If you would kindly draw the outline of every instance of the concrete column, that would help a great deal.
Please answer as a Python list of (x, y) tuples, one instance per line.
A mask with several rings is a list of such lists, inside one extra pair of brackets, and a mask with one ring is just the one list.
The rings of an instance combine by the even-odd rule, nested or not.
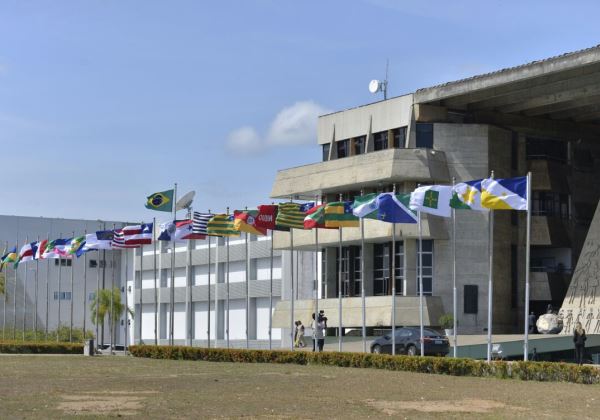
[(406, 288), (404, 291), (404, 296), (415, 296), (417, 293), (417, 259), (418, 239), (404, 239), (404, 272)]
[(373, 296), (374, 286), (373, 274), (374, 266), (374, 262), (373, 258), (374, 252), (374, 244), (370, 243), (365, 243), (365, 259), (364, 263), (365, 267), (365, 296)]
[(322, 280), (325, 282), (325, 288), (326, 298), (333, 298), (337, 297), (336, 286), (337, 288), (337, 280), (338, 274), (336, 268), (337, 248), (327, 247), (329, 248), (325, 248), (326, 252), (326, 278)]

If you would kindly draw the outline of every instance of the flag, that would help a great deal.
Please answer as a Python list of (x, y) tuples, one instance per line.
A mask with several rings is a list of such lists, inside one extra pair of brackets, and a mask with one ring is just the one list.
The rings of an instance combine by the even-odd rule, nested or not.
[(7, 264), (17, 262), (18, 257), (16, 249), (16, 247), (13, 247), (12, 249), (5, 254), (2, 258), (2, 259), (1, 263), (4, 268)]
[(147, 201), (145, 207), (148, 209), (159, 211), (171, 212), (173, 207), (173, 203), (174, 189), (161, 192), (157, 192), (147, 197)]
[(413, 210), (438, 216), (445, 217), (450, 217), (451, 215), (450, 201), (452, 197), (452, 186), (431, 185), (416, 188), (411, 194), (410, 203), (410, 208)]
[(0, 271), (1, 273), (4, 267), (4, 263), (3, 263), (5, 259), (8, 255), (8, 251), (7, 253), (8, 248), (8, 244), (7, 243), (4, 249), (1, 257), (0, 258)]
[(276, 218), (276, 226), (299, 229), (304, 229), (304, 219), (307, 212), (314, 206), (314, 202), (305, 203), (303, 204), (291, 202), (287, 202), (278, 204), (278, 210)]
[(233, 215), (221, 214), (216, 214), (208, 221), (207, 228), (208, 235), (215, 236), (235, 237), (239, 236), (239, 232), (235, 229), (233, 219)]
[(136, 225), (123, 227), (123, 228), (114, 230), (114, 235), (112, 241), (112, 248), (133, 248), (152, 243), (153, 227), (153, 223), (148, 224)]
[(215, 216), (210, 213), (193, 212), (192, 227), (193, 233), (198, 234), (204, 235), (208, 235), (207, 227), (209, 220)]
[(36, 251), (35, 259), (43, 259), (43, 254), (45, 250), (49, 240), (45, 239), (38, 243), (38, 245)]
[(256, 222), (258, 214), (258, 210), (235, 210), (234, 213), (234, 228), (239, 231), (257, 235), (266, 235), (267, 231), (265, 228), (257, 226)]
[(304, 229), (325, 228), (325, 208), (326, 204), (322, 203), (324, 204), (317, 205), (308, 210), (304, 219)]
[(70, 255), (75, 255), (79, 258), (83, 253), (83, 247), (85, 244), (85, 236), (80, 236), (72, 238), (68, 245), (67, 249), (67, 253)]
[(496, 210), (527, 210), (527, 176), (504, 179), (494, 179), (490, 178), (482, 180), (481, 185), (482, 190), (481, 197), (481, 203), (483, 207)]
[(105, 231), (98, 231), (94, 233), (87, 234), (85, 238), (85, 243), (81, 249), (82, 253), (94, 250), (112, 250), (112, 241), (114, 236), (114, 232), (110, 230)]
[(19, 254), (18, 258), (16, 262), (16, 267), (19, 263), (23, 262), (26, 262), (31, 261), (35, 259), (36, 251), (37, 251), (38, 243), (36, 242), (32, 242), (24, 245), (23, 246), (20, 251)]
[(54, 242), (54, 251), (58, 256), (60, 258), (72, 258), (72, 254), (70, 253), (71, 241), (75, 238), (70, 238), (66, 239), (59, 239), (55, 241)]
[(64, 245), (66, 241), (63, 239), (54, 239), (56, 240), (48, 241), (41, 257), (43, 259), (59, 258), (62, 256), (61, 255), (56, 249), (57, 246), (64, 246)]
[(355, 197), (353, 205), (353, 214), (357, 217), (362, 218), (366, 217), (370, 214), (377, 210), (377, 199), (378, 195), (375, 193), (371, 193), (369, 194)]
[(160, 229), (160, 234), (157, 239), (161, 241), (181, 241), (193, 239), (205, 239), (206, 235), (193, 232), (193, 221), (189, 219), (185, 220), (178, 220), (161, 224)]
[(278, 205), (260, 205), (257, 207), (258, 211), (254, 225), (258, 228), (260, 228), (272, 230), (276, 230), (276, 218), (278, 210)]
[(327, 203), (324, 211), (325, 227), (328, 228), (353, 227), (359, 227), (359, 220), (353, 213), (352, 203), (348, 201), (341, 201), (339, 202), (335, 202)]
[(450, 203), (450, 207), (457, 209), (466, 209), (482, 211), (487, 211), (487, 209), (482, 207), (481, 200), (481, 179), (475, 180), (456, 184), (452, 187), (453, 191)]
[(375, 204), (377, 210), (369, 214), (366, 218), (376, 219), (382, 221), (390, 223), (417, 223), (417, 216), (415, 212), (411, 210), (409, 205), (410, 201), (410, 194), (395, 194), (390, 192), (380, 194), (376, 197)]

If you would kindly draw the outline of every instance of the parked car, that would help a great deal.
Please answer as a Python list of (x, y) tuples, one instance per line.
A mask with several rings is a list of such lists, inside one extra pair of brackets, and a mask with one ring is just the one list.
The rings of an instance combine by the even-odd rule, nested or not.
[[(395, 329), (396, 354), (420, 355), (420, 327), (403, 327)], [(449, 353), (449, 341), (447, 337), (439, 332), (430, 328), (424, 328), (424, 349), (425, 355), (435, 355), (444, 356)], [(376, 339), (372, 342), (370, 347), (371, 353), (383, 353), (392, 354), (392, 339), (391, 332)]]

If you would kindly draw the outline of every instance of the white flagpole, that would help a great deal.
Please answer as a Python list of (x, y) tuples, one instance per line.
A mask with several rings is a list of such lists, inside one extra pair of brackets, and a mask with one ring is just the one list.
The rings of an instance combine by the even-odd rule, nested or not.
[[(34, 252), (34, 257), (36, 261), (35, 278), (35, 290), (34, 297), (35, 301), (34, 308), (34, 327), (33, 325), (34, 333), (34, 339), (37, 343), (38, 339), (37, 321), (38, 311), (38, 296), (39, 274), (39, 261)], [(38, 234), (36, 246), (39, 247), (40, 240)], [(37, 253), (37, 248), (36, 251)]]
[[(490, 208), (489, 215), (489, 267), (488, 290), (488, 323), (487, 346), (487, 361), (491, 362), (492, 338), (492, 329), (493, 307), (493, 240), (494, 234), (493, 230), (494, 226), (494, 210)], [(494, 171), (491, 171), (491, 178), (494, 179)]]
[[(314, 315), (315, 313), (314, 325), (316, 330), (318, 320), (319, 308), (319, 287), (318, 276), (319, 272), (318, 263), (319, 250), (318, 231), (318, 225), (315, 228), (315, 310)], [(318, 344), (316, 341), (317, 339), (315, 334), (313, 331), (313, 343), (315, 351), (319, 350), (318, 349)], [(318, 202), (318, 197), (316, 197), (315, 204), (316, 206)]]
[[(364, 218), (360, 218), (361, 240), (361, 307), (362, 329), (362, 340), (363, 352), (367, 353), (366, 332), (366, 304), (365, 283), (366, 279), (365, 260), (365, 248), (364, 225)], [(361, 190), (361, 196), (363, 196), (363, 190)]]
[[(187, 334), (186, 334), (189, 347), (194, 345), (192, 340), (193, 334), (192, 328), (193, 324), (192, 295), (192, 281), (193, 283), (191, 266), (192, 262), (192, 246), (196, 243), (191, 244), (193, 240), (189, 239), (187, 242), (187, 257), (186, 266), (187, 300), (186, 304), (187, 320)], [(188, 218), (191, 219), (191, 209), (188, 214)]]
[(293, 228), (290, 228), (290, 238), (291, 250), (290, 254), (291, 262), (291, 293), (290, 297), (291, 301), (290, 322), (290, 327), (291, 331), (290, 335), (291, 341), (291, 351), (294, 351), (294, 347), (295, 345), (294, 341), (295, 331), (294, 306), (294, 259), (293, 254), (294, 250), (293, 239)]
[[(210, 348), (211, 342), (210, 343), (211, 337), (211, 276), (210, 272), (211, 268), (211, 237), (207, 235), (208, 241), (208, 286), (207, 291), (208, 295), (207, 304), (207, 348)], [(210, 215), (210, 208), (208, 212)], [(215, 307), (216, 309), (216, 304)]]
[[(396, 223), (392, 223), (392, 273), (391, 277), (392, 313), (392, 355), (396, 355), (396, 339), (395, 335), (396, 327)], [(393, 188), (393, 194), (396, 195), (396, 186), (394, 183)]]
[[(226, 325), (226, 345), (229, 350), (230, 346), (230, 334), (229, 330), (230, 324), (230, 282), (229, 284), (230, 276), (229, 250), (230, 242), (230, 238), (231, 237), (227, 236), (226, 247), (226, 310), (227, 314)], [(229, 214), (229, 208), (226, 213)]]
[(528, 352), (529, 344), (529, 315), (530, 271), (530, 251), (531, 229), (531, 172), (528, 172), (527, 177), (527, 210), (526, 233), (526, 253), (525, 264), (526, 268), (525, 275), (525, 318), (524, 345), (524, 360), (527, 361), (529, 356)]
[[(17, 280), (17, 271), (18, 271), (13, 264), (14, 277), (15, 281), (13, 289), (13, 340), (16, 340), (16, 321), (17, 323), (16, 316), (16, 302)], [(18, 246), (18, 236), (17, 234), (17, 239), (15, 247), (15, 251), (17, 254), (17, 259), (18, 257), (18, 251), (19, 253)]]
[[(59, 258), (58, 260), (59, 264), (58, 277), (58, 297), (57, 295), (58, 301), (58, 307), (57, 326), (56, 335), (57, 343), (59, 340), (59, 332), (61, 325), (61, 285), (62, 263), (62, 256), (61, 258), (59, 254)], [(58, 238), (62, 239), (62, 232), (61, 231)]]
[[(170, 327), (169, 329), (170, 345), (174, 347), (174, 325), (175, 327), (174, 318), (175, 312), (174, 308), (175, 302), (175, 261), (176, 263), (175, 255), (176, 249), (175, 242), (174, 239), (171, 243), (172, 252), (171, 257), (171, 272), (170, 305), (170, 314), (169, 323)], [(172, 216), (174, 222), (176, 219), (177, 187), (177, 182), (174, 185), (174, 197), (172, 205), (173, 212)]]
[[(3, 305), (3, 320), (2, 333), (2, 337), (3, 341), (5, 339), (6, 323), (6, 309), (7, 299), (8, 279), (7, 272), (5, 272), (4, 288)], [(8, 241), (6, 241), (6, 245), (5, 248), (7, 252), (8, 250)]]
[[(128, 263), (129, 249), (125, 248), (125, 275), (124, 282), (125, 304), (125, 311), (124, 334), (124, 352), (127, 356), (128, 342), (128, 332), (129, 332), (128, 328), (129, 320), (128, 315), (129, 317), (128, 296), (128, 269), (129, 271)], [(135, 249), (133, 249), (133, 255), (135, 255)]]
[[(453, 295), (453, 357), (457, 359), (457, 350), (458, 346), (457, 335), (457, 318), (458, 314), (457, 303), (457, 297), (456, 274), (456, 215), (455, 210), (454, 208), (451, 209), (452, 225), (452, 261)], [(455, 179), (453, 176), (452, 181), (453, 188), (455, 184)]]
[(250, 301), (249, 294), (249, 251), (248, 249), (249, 233), (245, 232), (245, 279), (246, 285), (245, 283), (246, 299), (246, 312), (245, 316), (246, 330), (246, 348), (249, 349), (249, 299)]
[[(50, 262), (47, 258), (46, 263), (46, 296), (45, 319), (45, 341), (48, 341), (48, 332), (49, 328), (48, 324), (49, 320), (49, 272)], [(49, 234), (48, 232), (47, 239), (47, 244), (49, 241)], [(42, 251), (41, 256), (43, 253)]]
[[(341, 352), (343, 348), (343, 332), (342, 295), (342, 251), (343, 253), (342, 245), (343, 229), (340, 225), (339, 230), (339, 238), (338, 273), (338, 313), (339, 317), (338, 321), (339, 325), (338, 330), (338, 351)], [(339, 200), (342, 201), (342, 195), (340, 194)]]
[(154, 216), (153, 221), (153, 263), (154, 285), (154, 343), (156, 347), (158, 344), (158, 306), (159, 305), (158, 298), (158, 290), (157, 267), (157, 248), (156, 225), (156, 219)]
[(423, 252), (422, 243), (422, 231), (421, 212), (419, 209), (418, 214), (418, 227), (419, 249), (419, 256), (418, 260), (419, 264), (419, 308), (420, 330), (420, 352), (421, 356), (425, 356), (424, 347), (424, 312), (423, 289), (423, 269), (422, 256)]
[[(111, 252), (111, 277), (110, 300), (110, 308), (109, 312), (110, 316), (109, 321), (110, 319), (109, 325), (110, 333), (109, 331), (110, 339), (110, 354), (113, 355), (114, 345), (113, 341), (114, 339), (114, 321), (113, 302), (114, 288), (115, 266), (115, 261), (114, 256), (115, 252)], [(113, 222), (113, 231), (115, 230), (116, 226)]]
[[(73, 317), (74, 295), (74, 285), (73, 287), (74, 281), (74, 260), (71, 256), (71, 268), (70, 291), (71, 295), (70, 304), (70, 321), (69, 338), (69, 342), (72, 342), (73, 326)], [(73, 240), (75, 236), (75, 232), (73, 230), (72, 235)]]
[[(83, 302), (83, 339), (86, 339), (86, 324), (87, 304), (87, 270), (88, 266), (87, 259), (87, 251), (84, 255), (84, 279)], [(84, 232), (84, 241), (87, 234), (87, 228)]]
[[(26, 298), (27, 292), (27, 288), (28, 272), (27, 265), (24, 265), (25, 275), (24, 279), (23, 292), (23, 306), (22, 310), (23, 314), (22, 325), (22, 340), (25, 341), (26, 318), (26, 306), (27, 302)], [(26, 236), (25, 243), (29, 243), (28, 236)], [(20, 249), (16, 251), (20, 254)], [(18, 259), (20, 255), (17, 256)]]
[(271, 236), (270, 259), (270, 273), (269, 296), (269, 328), (268, 332), (269, 342), (269, 350), (272, 350), (272, 325), (273, 291), (273, 268), (274, 246), (274, 230), (271, 230)]
[[(139, 302), (138, 333), (138, 344), (143, 344), (142, 335), (143, 301), (143, 267), (144, 249), (144, 245), (140, 245), (140, 266), (139, 273), (140, 271), (139, 294)], [(133, 275), (133, 285), (134, 295), (135, 297), (136, 284), (135, 259), (135, 250), (134, 253), (134, 258), (133, 262), (134, 266)], [(154, 231), (155, 227), (152, 223), (152, 238), (154, 241)], [(135, 312), (134, 314), (134, 328), (135, 326)], [(135, 337), (133, 337), (133, 341), (135, 345)], [(135, 308), (135, 301), (132, 306)], [(143, 225), (143, 222), (140, 224)]]

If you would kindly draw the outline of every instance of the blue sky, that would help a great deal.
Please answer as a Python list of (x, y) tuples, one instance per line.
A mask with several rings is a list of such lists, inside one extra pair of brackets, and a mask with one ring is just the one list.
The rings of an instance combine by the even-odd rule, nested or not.
[(197, 190), (195, 209), (219, 211), (267, 203), (276, 170), (319, 161), (320, 151), (316, 144), (316, 114), (353, 107), (379, 99), (368, 92), (368, 81), (384, 76), (386, 58), (390, 60), (389, 93), (393, 97), (420, 88), (600, 44), (599, 6), (591, 2), (540, 1), (402, 1), (382, 0), (328, 1), (187, 1), (111, 0), (35, 1), (7, 0), (0, 3), (0, 140), (4, 199), (0, 207), (0, 214), (94, 219), (143, 220), (167, 214), (144, 210), (145, 196), (178, 182), (180, 191)]

